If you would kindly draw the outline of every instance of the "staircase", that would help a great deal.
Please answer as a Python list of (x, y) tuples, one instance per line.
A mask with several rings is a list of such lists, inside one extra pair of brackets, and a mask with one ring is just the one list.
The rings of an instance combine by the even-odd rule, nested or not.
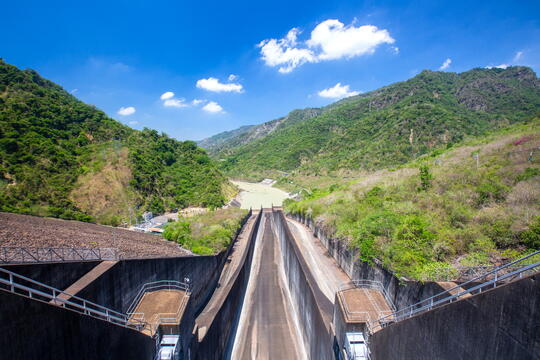
[(445, 283), (443, 286), (446, 290), (438, 294), (403, 309), (396, 311), (389, 315), (379, 318), (373, 326), (373, 332), (392, 323), (402, 321), (418, 314), (429, 311), (437, 307), (457, 301), (496, 287), (509, 282), (532, 274), (540, 270), (540, 250), (514, 261), (496, 268), (493, 270), (460, 284)]
[[(17, 274), (5, 269), (0, 268), (0, 290), (37, 301), (64, 308), (64, 309), (105, 321), (120, 326), (133, 329), (144, 333), (149, 328), (149, 324), (143, 321), (135, 319), (130, 319), (128, 315), (113, 310), (86, 300), (69, 293)], [(114, 266), (107, 263), (100, 271), (107, 266)]]

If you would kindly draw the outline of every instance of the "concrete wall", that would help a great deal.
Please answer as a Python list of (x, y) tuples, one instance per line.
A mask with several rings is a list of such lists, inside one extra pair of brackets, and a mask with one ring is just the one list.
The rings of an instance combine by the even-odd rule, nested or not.
[(303, 338), (309, 358), (321, 360), (334, 359), (332, 347), (334, 337), (330, 325), (332, 321), (333, 306), (320, 290), (291, 233), (282, 211), (273, 211), (273, 221), (277, 232), (284, 263), (285, 271), (293, 303), (298, 314)]
[(59, 289), (63, 290), (65, 289), (101, 262), (97, 261), (87, 261), (85, 262), (73, 262), (53, 263), (31, 264), (7, 265), (3, 265), (2, 267), (18, 274)]
[(9, 293), (0, 291), (0, 358), (14, 360), (30, 360), (34, 359), (45, 360), (79, 359), (84, 360), (121, 359), (147, 360), (151, 359), (155, 348), (155, 340), (136, 331), (118, 326), (54, 306)]
[(360, 255), (358, 250), (349, 248), (346, 242), (326, 235), (326, 232), (313, 222), (311, 218), (303, 216), (290, 214), (290, 217), (308, 226), (326, 248), (328, 252), (336, 261), (343, 270), (348, 274), (351, 279), (367, 279), (381, 282), (385, 288), (389, 296), (397, 309), (405, 308), (427, 298), (428, 298), (445, 290), (435, 282), (426, 282), (422, 283), (401, 278), (396, 277), (393, 273), (385, 269), (379, 264), (369, 264), (360, 260)]
[(215, 311), (209, 315), (208, 321), (209, 326), (203, 338), (199, 339), (194, 338), (191, 347), (192, 358), (205, 360), (214, 359), (223, 359), (232, 344), (234, 333), (238, 320), (250, 274), (255, 242), (259, 228), (262, 215), (262, 210), (258, 215), (254, 225), (250, 232), (248, 240), (247, 250), (235, 275), (233, 275), (232, 285), (223, 295), (216, 306)]
[(540, 359), (540, 274), (537, 274), (433, 310), (389, 326), (374, 334), (370, 339), (370, 347), (374, 360), (413, 359), (453, 359), (489, 359), (514, 360)]

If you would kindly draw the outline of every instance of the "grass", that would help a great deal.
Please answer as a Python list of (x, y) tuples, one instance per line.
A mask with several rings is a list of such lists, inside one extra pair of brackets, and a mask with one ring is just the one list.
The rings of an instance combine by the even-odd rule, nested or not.
[(187, 218), (180, 218), (176, 221), (168, 224), (165, 228), (163, 235), (167, 240), (178, 242), (183, 247), (199, 255), (211, 255), (219, 253), (227, 248), (242, 225), (242, 221), (248, 213), (246, 209), (230, 208), (228, 209), (219, 209)]
[(285, 207), (288, 212), (310, 216), (331, 235), (342, 239), (360, 250), (362, 260), (371, 261), (376, 257), (387, 267), (400, 275), (421, 280), (435, 279), (445, 274), (453, 274), (461, 266), (496, 265), (512, 260), (540, 247), (540, 121), (537, 119), (529, 123), (466, 142), (459, 146), (435, 151), (396, 169), (388, 169), (364, 175), (356, 180), (304, 193), (305, 200), (297, 202), (287, 201)]

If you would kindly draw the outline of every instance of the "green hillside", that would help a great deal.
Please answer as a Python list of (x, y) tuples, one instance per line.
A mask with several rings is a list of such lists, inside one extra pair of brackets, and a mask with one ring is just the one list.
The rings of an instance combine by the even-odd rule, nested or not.
[(125, 221), (130, 217), (147, 210), (158, 212), (194, 205), (214, 207), (220, 206), (225, 202), (224, 191), (229, 187), (228, 182), (205, 152), (192, 141), (181, 142), (149, 129), (137, 131), (107, 117), (102, 111), (83, 103), (57, 85), (43, 78), (33, 70), (21, 70), (0, 60), (0, 211), (5, 211), (115, 224)]
[(540, 82), (533, 71), (526, 67), (510, 67), (506, 69), (475, 69), (462, 73), (424, 71), (410, 80), (398, 83), (361, 95), (345, 99), (322, 109), (314, 117), (305, 117), (249, 141), (237, 141), (255, 128), (222, 144), (214, 156), (220, 158), (224, 171), (233, 176), (257, 176), (269, 170), (291, 171), (298, 169), (307, 174), (318, 175), (341, 169), (354, 169), (369, 170), (398, 165), (439, 148), (444, 148), (462, 140), (466, 136), (475, 136), (484, 134), (489, 130), (506, 127), (514, 123), (530, 119), (540, 113)]
[(344, 185), (337, 184), (303, 193), (304, 200), (296, 202), (288, 200), (285, 206), (286, 211), (312, 218), (330, 236), (341, 239), (360, 251), (362, 261), (380, 260), (384, 266), (403, 276), (423, 280), (455, 279), (459, 272), (468, 267), (499, 265), (540, 249), (540, 118), (525, 124), (516, 125), (492, 135), (478, 138), (446, 150), (432, 152), (398, 168), (374, 171)]

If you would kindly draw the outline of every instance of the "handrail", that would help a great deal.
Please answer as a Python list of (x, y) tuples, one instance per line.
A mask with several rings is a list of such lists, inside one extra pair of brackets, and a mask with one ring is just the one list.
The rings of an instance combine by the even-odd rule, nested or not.
[(340, 286), (339, 291), (341, 291), (352, 288), (359, 288), (363, 287), (370, 288), (380, 291), (388, 304), (391, 306), (392, 312), (396, 310), (396, 308), (391, 298), (387, 292), (385, 288), (380, 281), (363, 279), (359, 279), (355, 280), (351, 280), (353, 287), (347, 283)]
[(18, 264), (25, 263), (48, 262), (69, 261), (92, 260), (119, 260), (118, 250), (113, 248), (67, 248), (45, 247), (17, 247), (5, 246), (0, 248), (0, 264)]
[(67, 293), (63, 291), (23, 276), (17, 274), (6, 269), (0, 268), (0, 290), (11, 293), (55, 306), (64, 307), (62, 308), (99, 319), (104, 320), (117, 325), (141, 331), (150, 326), (146, 322), (137, 320), (133, 321), (127, 315), (81, 298)]
[[(512, 280), (518, 276), (521, 278), (523, 274), (540, 266), (540, 262), (525, 265), (514, 271), (500, 275), (499, 272), (534, 256), (540, 254), (540, 250), (512, 262), (504, 265), (466, 282), (453, 287), (417, 303), (395, 312), (390, 315), (382, 317), (376, 321), (375, 327), (381, 327), (386, 324), (403, 320), (419, 313), (430, 310), (437, 306), (455, 301), (467, 294), (480, 293), (486, 287), (492, 288), (496, 287), (505, 280)], [(464, 285), (474, 285), (467, 289), (464, 288)], [(485, 280), (482, 283), (475, 285), (480, 280)], [(488, 279), (492, 275), (493, 279)]]
[[(127, 311), (127, 315), (130, 319), (147, 323), (149, 331), (152, 336), (157, 333), (160, 325), (164, 324), (179, 323), (181, 319), (180, 312), (188, 300), (190, 295), (190, 285), (188, 281), (184, 282), (173, 280), (162, 280), (144, 284), (136, 295)], [(164, 289), (171, 290), (181, 290), (185, 292), (181, 302), (179, 303), (178, 308), (175, 313), (162, 313), (154, 314), (150, 319), (146, 319), (144, 313), (136, 313), (134, 311), (140, 302), (145, 293), (153, 291), (162, 290)]]
[(145, 283), (140, 289), (137, 294), (132, 301), (126, 313), (129, 314), (133, 314), (136, 307), (146, 292), (147, 292), (165, 289), (169, 289), (173, 288), (185, 291), (186, 293), (190, 293), (190, 285), (188, 281), (184, 282), (173, 280), (160, 280), (153, 282)]

